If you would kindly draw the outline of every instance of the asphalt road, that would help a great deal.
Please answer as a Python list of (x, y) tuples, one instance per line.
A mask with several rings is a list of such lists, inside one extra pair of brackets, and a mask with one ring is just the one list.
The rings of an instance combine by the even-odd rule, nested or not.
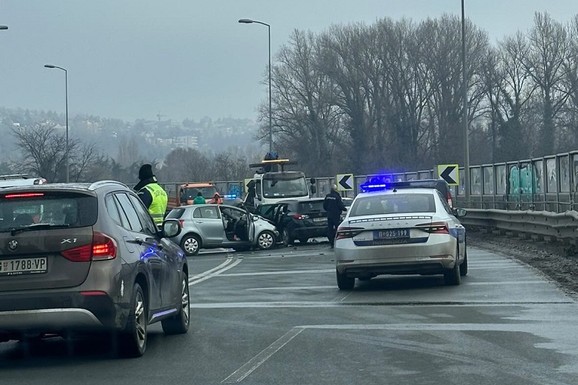
[(222, 252), (204, 253), (191, 259), (192, 325), (188, 335), (165, 337), (159, 325), (152, 326), (148, 349), (142, 358), (125, 360), (111, 357), (108, 341), (79, 341), (71, 348), (61, 339), (46, 341), (24, 352), (20, 343), (0, 343), (0, 384), (140, 384), (328, 384), (337, 385), (365, 384), (451, 384), (574, 385), (578, 383), (578, 304), (531, 268), (504, 256), (469, 247), (470, 271), (459, 287), (444, 286), (442, 277), (378, 277), (366, 282), (358, 282), (353, 292), (340, 292), (336, 286), (332, 252), (326, 243), (304, 245), (265, 252), (232, 253)]

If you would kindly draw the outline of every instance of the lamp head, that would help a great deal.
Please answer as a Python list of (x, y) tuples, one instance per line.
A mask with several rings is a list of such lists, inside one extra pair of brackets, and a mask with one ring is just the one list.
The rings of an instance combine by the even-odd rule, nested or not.
[(255, 22), (251, 19), (242, 19), (238, 20), (239, 23), (243, 23), (248, 24)]

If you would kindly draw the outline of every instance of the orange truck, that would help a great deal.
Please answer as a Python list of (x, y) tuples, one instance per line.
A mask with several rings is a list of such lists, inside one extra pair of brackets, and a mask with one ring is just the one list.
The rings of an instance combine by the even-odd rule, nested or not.
[(197, 195), (200, 191), (208, 203), (218, 191), (215, 185), (210, 182), (194, 182), (196, 183), (167, 184), (163, 186), (168, 195), (167, 211), (179, 206), (193, 203), (193, 200)]

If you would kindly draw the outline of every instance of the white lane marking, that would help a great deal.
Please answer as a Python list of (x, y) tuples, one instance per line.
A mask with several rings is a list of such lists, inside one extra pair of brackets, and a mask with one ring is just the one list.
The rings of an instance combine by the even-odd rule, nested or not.
[(293, 258), (314, 257), (318, 257), (327, 256), (327, 254), (323, 253), (306, 253), (302, 254), (279, 254), (263, 256), (257, 256), (243, 255), (244, 258), (249, 259), (282, 259)]
[[(504, 266), (495, 266), (490, 265), (486, 266), (476, 266), (474, 267), (468, 266), (468, 270), (504, 270)], [(510, 266), (507, 268), (512, 269), (516, 269), (517, 272), (522, 271), (528, 270), (528, 268), (522, 265), (518, 264), (514, 264)]]
[(330, 286), (311, 286), (293, 287), (289, 286), (281, 287), (272, 287), (250, 288), (244, 290), (251, 291), (257, 291), (278, 290), (306, 290), (327, 289), (334, 289), (337, 287), (334, 285)]
[(407, 322), (402, 324), (349, 324), (341, 325), (337, 324), (315, 325), (303, 325), (294, 327), (244, 364), (234, 372), (220, 382), (223, 383), (240, 383), (284, 347), (305, 330), (375, 330), (398, 331), (478, 331), (523, 332), (534, 333), (536, 326), (532, 324), (510, 323), (475, 324), (471, 323), (437, 323), (433, 324), (421, 323), (408, 324)]
[(345, 296), (340, 299), (340, 302), (344, 302), (348, 297), (352, 295), (352, 292), (349, 292), (349, 293), (345, 295)]
[(464, 285), (470, 286), (471, 285), (490, 285), (494, 286), (501, 285), (508, 285), (529, 284), (547, 284), (548, 282), (536, 280), (529, 280), (527, 281), (508, 281), (486, 282), (468, 282)]
[(441, 301), (438, 303), (431, 301), (426, 302), (400, 303), (395, 301), (387, 302), (388, 301), (357, 304), (353, 302), (346, 304), (332, 301), (328, 302), (301, 301), (275, 302), (243, 302), (221, 303), (191, 303), (189, 307), (196, 309), (233, 309), (238, 308), (242, 309), (251, 308), (325, 308), (349, 306), (356, 306), (360, 307), (367, 306), (379, 306), (408, 307), (415, 308), (416, 306), (423, 307), (459, 307), (504, 306), (531, 305), (535, 306), (542, 305), (546, 306), (559, 305), (576, 305), (575, 301), (567, 299), (562, 299), (557, 301), (541, 301), (537, 302), (529, 301), (503, 301), (505, 302), (495, 301), (472, 300), (464, 301)]
[(520, 263), (512, 261), (505, 261), (501, 260), (503, 261), (477, 261), (475, 262), (469, 261), (469, 265), (472, 266), (516, 266), (520, 265)]
[(347, 324), (341, 325), (337, 324), (315, 325), (307, 325), (295, 326), (296, 328), (307, 329), (330, 330), (381, 330), (404, 331), (411, 331), (415, 330), (424, 331), (444, 331), (448, 330), (455, 331), (508, 331), (512, 332), (536, 329), (536, 325), (531, 324), (509, 323), (495, 323), (487, 324), (465, 323), (438, 323), (434, 324), (406, 323), (401, 324)]
[(250, 360), (226, 378), (220, 383), (238, 383), (242, 381), (278, 351), (281, 349), (301, 333), (305, 329), (301, 328), (293, 328), (255, 356)]
[(190, 277), (188, 281), (190, 287), (191, 286), (200, 283), (206, 280), (216, 276), (234, 267), (243, 261), (240, 259), (236, 259), (236, 257), (228, 257), (223, 263), (216, 267), (212, 269), (206, 271), (200, 274)]
[(264, 272), (256, 272), (240, 273), (236, 273), (220, 274), (221, 277), (227, 277), (248, 276), (258, 276), (273, 275), (296, 274), (313, 274), (333, 272), (336, 270), (334, 269), (318, 269), (316, 270), (284, 270)]

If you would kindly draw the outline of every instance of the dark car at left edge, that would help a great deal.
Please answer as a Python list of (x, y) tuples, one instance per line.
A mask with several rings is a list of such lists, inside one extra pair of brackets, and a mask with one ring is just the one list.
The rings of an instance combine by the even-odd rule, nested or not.
[(190, 307), (187, 260), (181, 249), (168, 238), (181, 232), (178, 220), (165, 220), (158, 229), (148, 212), (136, 194), (124, 184), (113, 181), (102, 181), (94, 183), (53, 184), (4, 188), (0, 190), (0, 341), (38, 339), (47, 336), (62, 336), (104, 333), (114, 338), (119, 355), (129, 357), (143, 356), (147, 347), (147, 329), (150, 324), (161, 322), (164, 334), (185, 334), (189, 329)]

